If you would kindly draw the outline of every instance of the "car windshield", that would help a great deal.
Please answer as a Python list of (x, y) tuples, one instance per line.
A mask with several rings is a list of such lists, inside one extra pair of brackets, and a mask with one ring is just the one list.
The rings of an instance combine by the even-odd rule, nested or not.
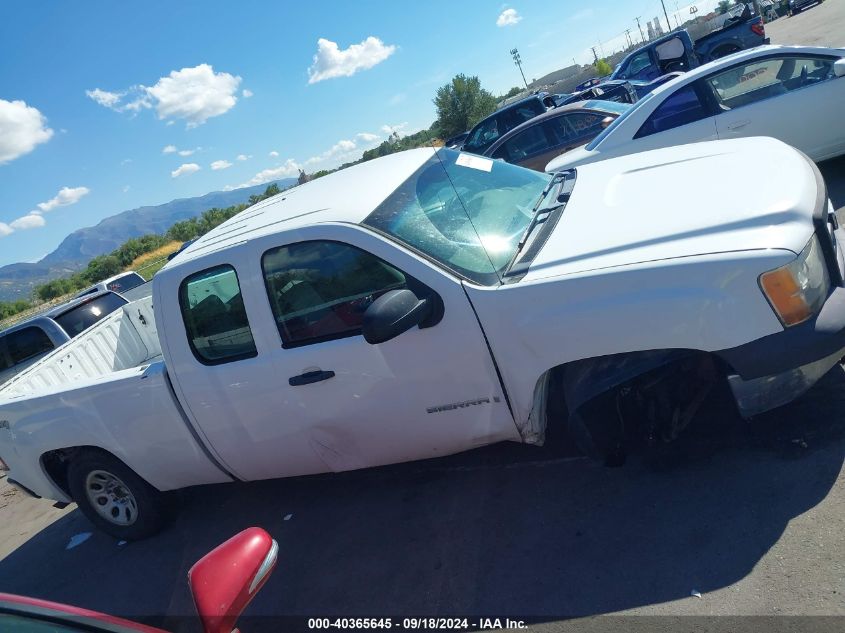
[(587, 145), (585, 149), (591, 151), (599, 147), (603, 140), (633, 112), (652, 97), (653, 93), (649, 93), (638, 100), (636, 104), (632, 105), (628, 104), (618, 104), (621, 105), (627, 105), (627, 107), (621, 115), (616, 119)]
[(585, 103), (583, 108), (592, 109), (599, 111), (606, 112), (610, 114), (618, 114), (620, 115), (625, 113), (631, 109), (632, 105), (628, 103), (615, 102), (609, 101), (592, 100)]
[(74, 307), (53, 319), (65, 330), (72, 339), (83, 331), (128, 302), (119, 295), (109, 292)]
[(532, 212), (551, 176), (506, 163), (445, 149), (441, 149), (421, 167), (364, 220), (365, 224), (398, 240), (456, 273), (480, 284), (493, 285), (500, 283), (500, 275), (516, 251), (518, 243), (532, 217)]

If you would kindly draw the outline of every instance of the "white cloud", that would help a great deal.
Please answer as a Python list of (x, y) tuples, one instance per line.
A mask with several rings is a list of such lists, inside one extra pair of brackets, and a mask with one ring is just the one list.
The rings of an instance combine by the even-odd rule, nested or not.
[(172, 71), (168, 77), (163, 77), (153, 86), (145, 90), (156, 102), (156, 109), (159, 119), (186, 119), (188, 127), (195, 127), (204, 123), (210, 118), (221, 115), (231, 109), (237, 102), (236, 91), (242, 78), (223, 72), (215, 73), (212, 66), (207, 64), (201, 64), (193, 68), (184, 68), (178, 71)]
[(183, 164), (175, 170), (171, 172), (171, 177), (176, 178), (181, 176), (185, 174), (191, 174), (196, 172), (201, 169), (199, 165), (195, 163), (187, 163)]
[(253, 96), (254, 94), (251, 90), (247, 89), (243, 89), (242, 94), (243, 98), (249, 98)]
[(498, 27), (502, 27), (515, 25), (523, 19), (514, 8), (504, 9), (497, 19), (496, 24)]
[(66, 206), (74, 204), (91, 191), (85, 187), (79, 187), (73, 188), (63, 187), (56, 196), (46, 202), (38, 203), (37, 208), (7, 224), (0, 221), (0, 237), (4, 237), (18, 230), (25, 230), (42, 227), (46, 225), (46, 221), (42, 214), (61, 206)]
[(93, 90), (86, 90), (86, 95), (97, 103), (108, 108), (115, 109), (122, 98), (127, 93), (116, 93), (103, 90), (96, 88)]
[(371, 133), (365, 132), (361, 132), (355, 136), (366, 143), (373, 143), (377, 141), (381, 138), (379, 135)]
[(15, 159), (32, 151), (38, 144), (46, 142), (53, 136), (53, 130), (47, 127), (47, 121), (40, 111), (20, 100), (12, 101), (7, 101), (0, 99), (0, 165)]
[(167, 154), (174, 153), (178, 151), (176, 146), (174, 145), (168, 145), (163, 148), (162, 152), (163, 154)]
[(388, 101), (388, 105), (393, 106), (399, 105), (406, 100), (407, 96), (405, 93), (398, 93), (390, 97)]
[(198, 148), (187, 150), (180, 150), (179, 149), (178, 154), (183, 157), (189, 156), (202, 148)]
[(351, 76), (359, 71), (371, 68), (385, 60), (395, 52), (397, 46), (391, 45), (385, 45), (380, 39), (370, 35), (362, 43), (350, 45), (347, 49), (340, 50), (337, 43), (323, 38), (318, 38), (318, 49), (311, 66), (308, 70), (309, 79), (308, 83), (313, 84), (323, 80), (345, 76)]
[(30, 213), (15, 220), (8, 225), (13, 230), (24, 230), (43, 227), (46, 223), (45, 219), (39, 214), (31, 211)]
[(223, 189), (229, 190), (251, 186), (262, 184), (280, 179), (299, 175), (300, 166), (292, 159), (287, 159), (283, 166), (266, 169), (258, 173), (247, 182), (234, 186), (229, 186)]
[(243, 154), (239, 154), (236, 158), (236, 160), (240, 161), (244, 161), (248, 160), (249, 157), (247, 155)]
[(131, 189), (130, 185), (125, 185), (122, 189), (123, 193), (125, 193), (129, 191)]
[(226, 160), (217, 160), (212, 162), (210, 166), (212, 170), (222, 170), (230, 167), (234, 164)]
[(279, 156), (279, 153), (276, 151), (274, 150), (269, 152), (269, 156), (274, 158)]
[(91, 191), (86, 187), (82, 186), (73, 188), (63, 187), (56, 196), (49, 200), (38, 204), (39, 212), (48, 212), (57, 207), (75, 204), (83, 197)]
[(131, 158), (125, 158), (127, 159), (123, 159), (120, 164), (122, 166), (129, 164), (133, 162)]
[(406, 130), (408, 126), (408, 122), (401, 122), (401, 123), (390, 125), (384, 125), (380, 128), (382, 132), (389, 135), (395, 132), (399, 135), (402, 136), (406, 134)]
[(136, 113), (144, 109), (154, 108), (160, 120), (170, 119), (168, 125), (173, 123), (173, 118), (186, 120), (188, 129), (204, 123), (210, 118), (224, 114), (237, 103), (237, 90), (242, 78), (225, 72), (215, 72), (210, 64), (201, 64), (195, 67), (172, 71), (168, 76), (160, 78), (152, 87), (137, 85), (121, 92), (109, 92), (98, 88), (86, 91), (87, 95), (98, 104), (119, 112), (127, 111)]
[(340, 140), (328, 150), (319, 155), (307, 159), (305, 165), (312, 165), (332, 160), (341, 160), (348, 157), (353, 152), (357, 149), (357, 145), (354, 141), (348, 140)]

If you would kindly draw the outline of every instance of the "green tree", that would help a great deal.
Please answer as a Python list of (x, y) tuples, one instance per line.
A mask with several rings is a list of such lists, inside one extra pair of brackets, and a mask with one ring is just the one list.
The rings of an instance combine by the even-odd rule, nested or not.
[(596, 71), (599, 77), (603, 77), (612, 73), (612, 68), (608, 61), (604, 59), (600, 59), (595, 65)]
[(500, 97), (500, 100), (508, 99), (517, 95), (521, 93), (525, 89), (515, 86), (510, 89), (510, 90)]
[(726, 14), (733, 4), (732, 0), (720, 0), (717, 9), (719, 14)]
[(497, 103), (495, 97), (489, 92), (481, 87), (480, 82), (477, 76), (468, 77), (462, 73), (454, 77), (451, 82), (439, 88), (433, 101), (437, 111), (437, 125), (442, 134), (447, 137), (455, 135), (471, 128), (479, 121), (494, 111)]

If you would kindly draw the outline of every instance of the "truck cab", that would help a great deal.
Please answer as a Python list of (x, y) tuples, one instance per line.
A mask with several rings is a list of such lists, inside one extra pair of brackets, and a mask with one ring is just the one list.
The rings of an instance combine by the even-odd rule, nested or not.
[(759, 15), (755, 15), (751, 4), (738, 3), (728, 11), (728, 16), (723, 27), (693, 41), (687, 29), (677, 30), (651, 41), (625, 56), (610, 76), (611, 80), (620, 79), (652, 81), (668, 73), (677, 72), (685, 72), (700, 65), (738, 51), (768, 43), (762, 19)]

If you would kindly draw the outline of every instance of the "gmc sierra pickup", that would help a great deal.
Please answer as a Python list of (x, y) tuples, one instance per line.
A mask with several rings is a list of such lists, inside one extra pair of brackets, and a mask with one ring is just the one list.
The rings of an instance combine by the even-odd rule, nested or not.
[(585, 452), (603, 460), (620, 451), (633, 423), (651, 438), (672, 439), (692, 417), (712, 386), (726, 380), (744, 417), (784, 404), (802, 393), (842, 357), (845, 340), (842, 240), (818, 170), (802, 154), (771, 138), (695, 144), (636, 154), (549, 175), (453, 150), (417, 149), (373, 160), (291, 189), (243, 211), (189, 246), (153, 278), (153, 296), (128, 304), (0, 388), (0, 455), (11, 480), (35, 496), (74, 502), (100, 528), (122, 539), (142, 538), (156, 531), (166, 519), (164, 492), (200, 484), (339, 471), (445, 455), (500, 441), (542, 444), (548, 424), (566, 424)]

